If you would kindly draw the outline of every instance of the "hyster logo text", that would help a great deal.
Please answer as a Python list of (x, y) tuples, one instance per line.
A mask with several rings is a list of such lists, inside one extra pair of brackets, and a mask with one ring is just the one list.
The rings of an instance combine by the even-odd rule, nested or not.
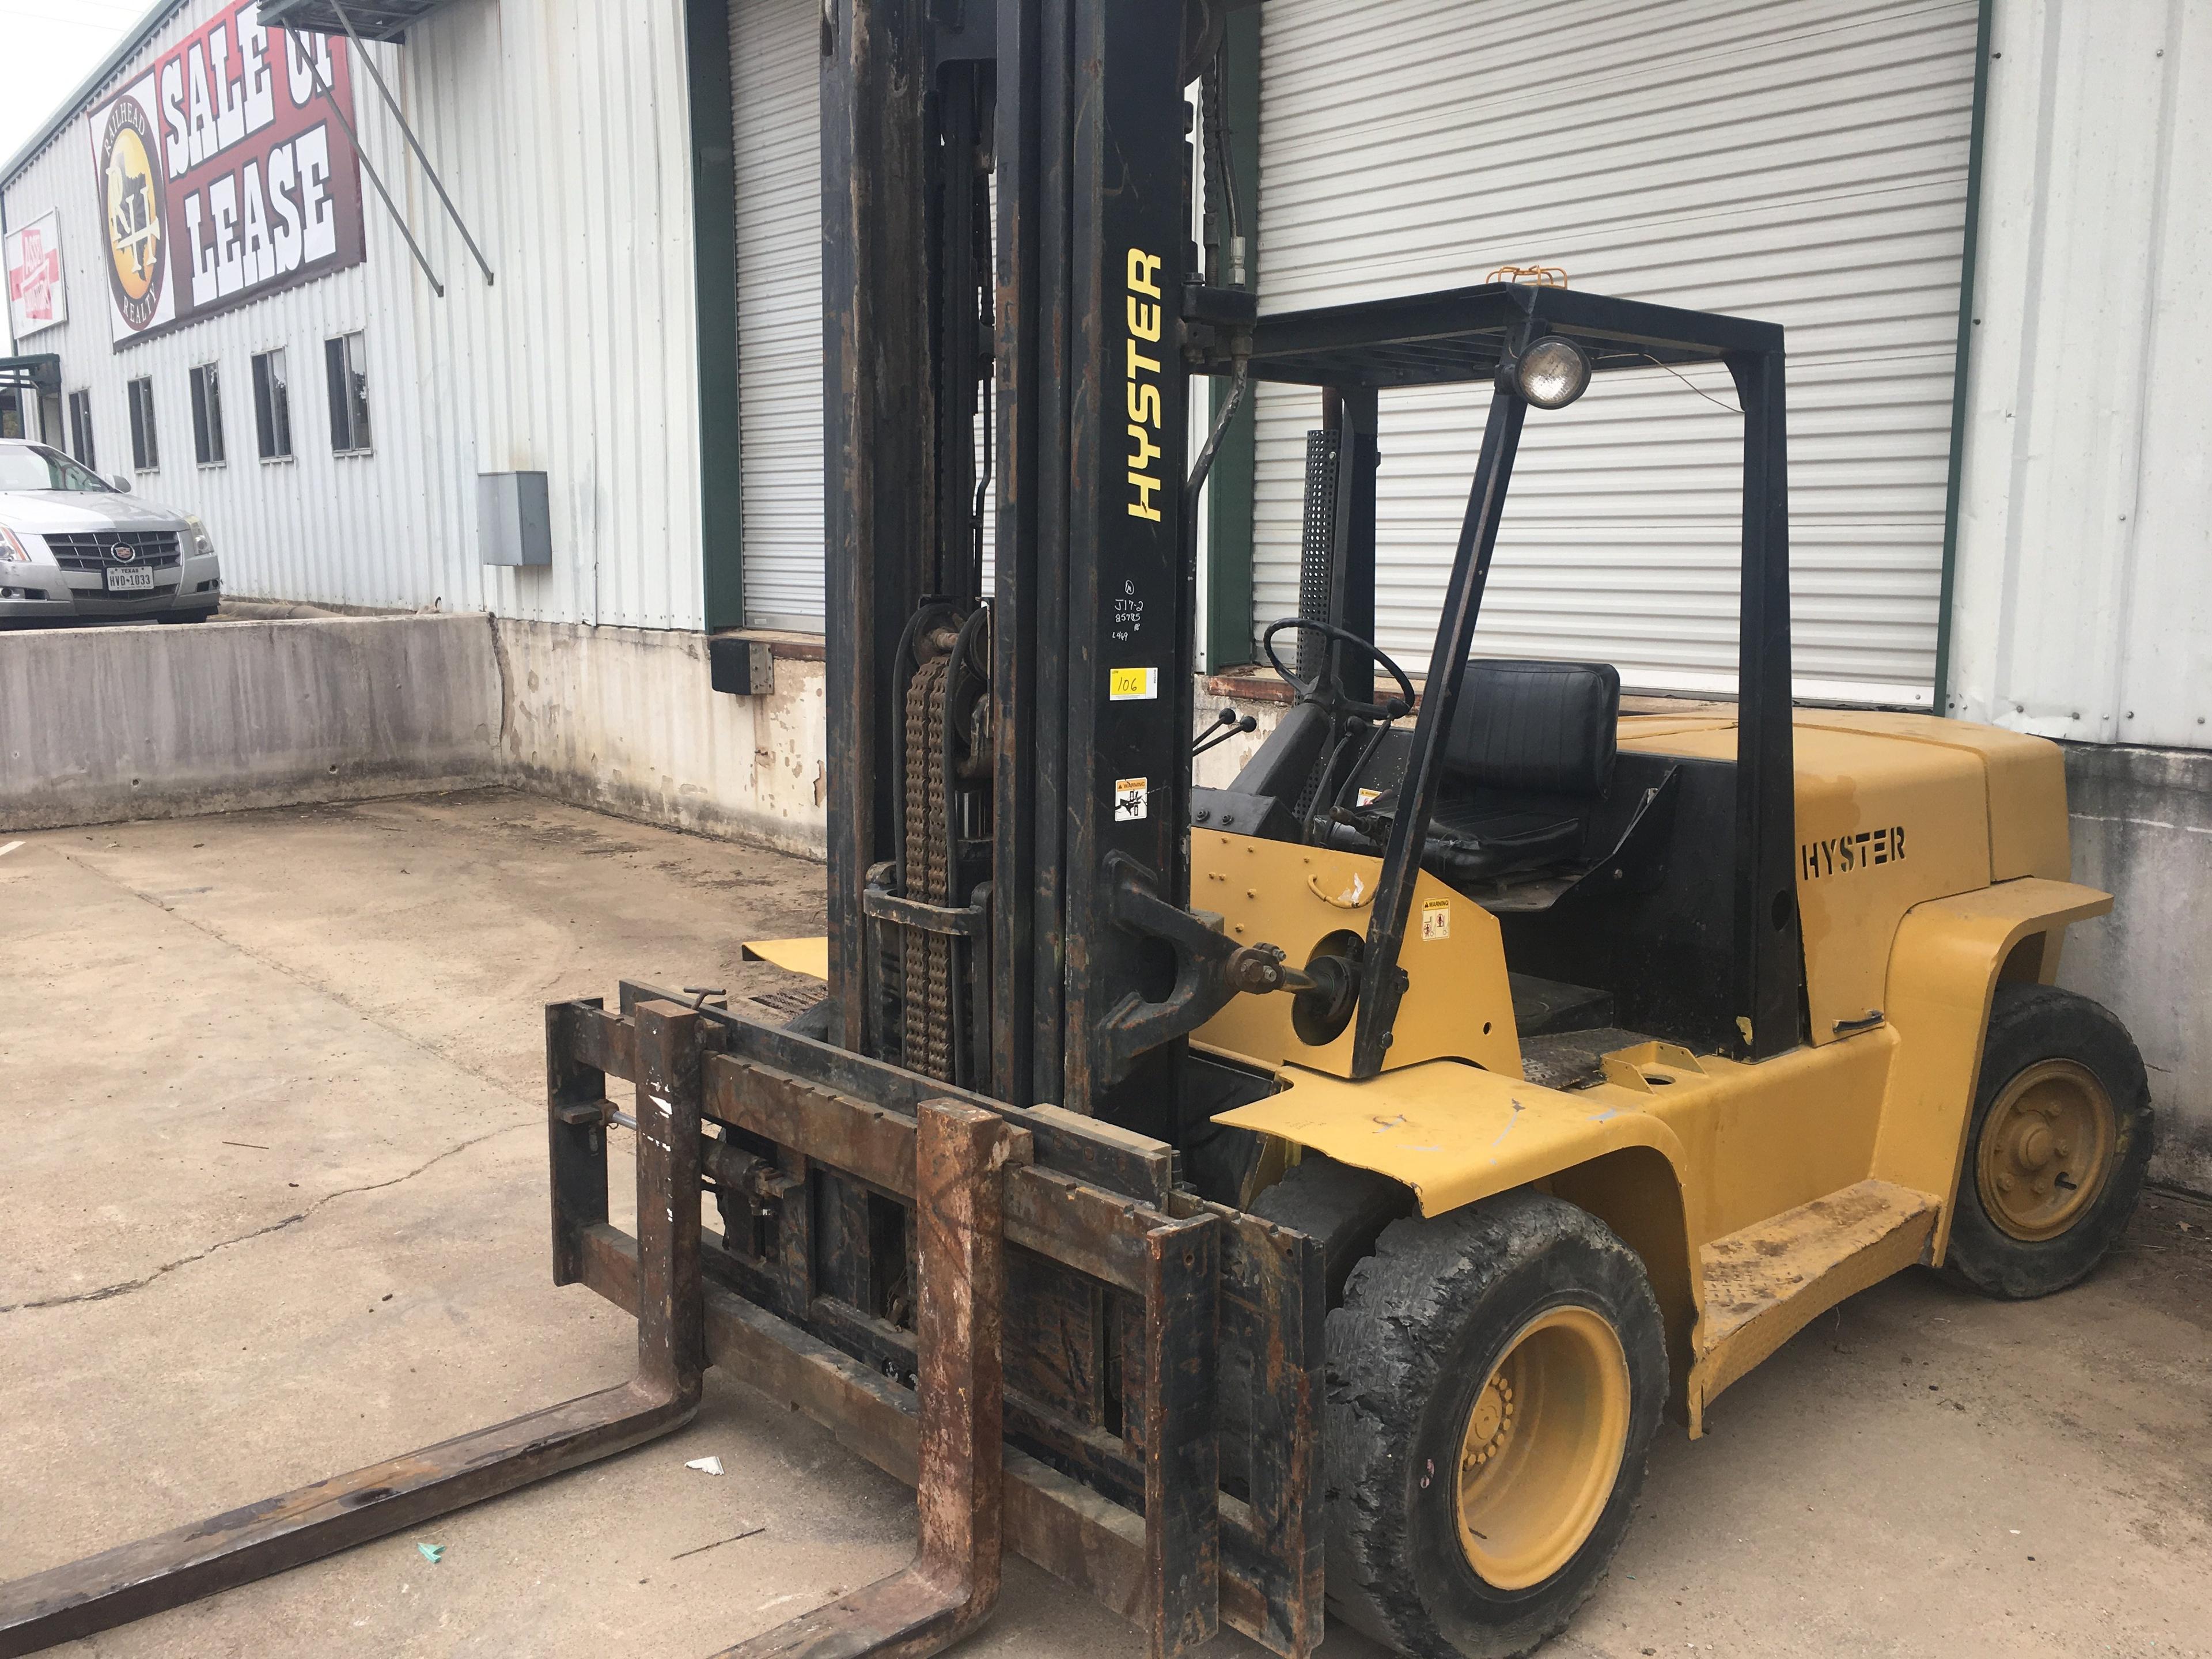
[[(1127, 253), (1126, 309), (1128, 336), (1126, 344), (1127, 432), (1132, 446), (1126, 477), (1133, 495), (1127, 507), (1129, 515), (1158, 523), (1163, 516), (1157, 499), (1163, 484), (1157, 465), (1163, 452), (1155, 436), (1162, 427), (1164, 410), (1159, 351), (1163, 331), (1159, 258), (1133, 248)], [(1139, 348), (1149, 345), (1152, 356)]]
[(1905, 856), (1905, 832), (1900, 824), (1804, 843), (1800, 849), (1802, 876), (1808, 880), (1849, 872), (1859, 869), (1902, 861)]

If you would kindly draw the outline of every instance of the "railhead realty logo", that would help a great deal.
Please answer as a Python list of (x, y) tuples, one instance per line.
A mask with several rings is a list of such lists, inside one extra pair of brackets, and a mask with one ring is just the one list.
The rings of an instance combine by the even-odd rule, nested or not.
[(161, 215), (161, 191), (155, 158), (160, 153), (155, 127), (148, 113), (137, 99), (125, 94), (110, 106), (100, 139), (100, 162), (105, 223), (110, 253), (109, 276), (117, 308), (131, 330), (143, 330), (155, 321), (161, 310), (167, 258), (167, 242)]

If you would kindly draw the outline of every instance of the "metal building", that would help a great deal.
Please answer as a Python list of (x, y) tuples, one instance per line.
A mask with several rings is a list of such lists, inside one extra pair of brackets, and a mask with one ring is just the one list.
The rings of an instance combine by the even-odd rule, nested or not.
[[(1790, 330), (1796, 623), (1801, 698), (1952, 712), (2067, 740), (2081, 877), (2119, 892), (2118, 918), (2077, 950), (2065, 978), (2116, 1002), (2142, 1040), (2168, 1115), (2164, 1172), (2212, 1189), (2212, 1103), (2185, 1080), (2212, 1062), (2212, 933), (2196, 908), (2212, 883), (2212, 486), (2204, 461), (2212, 406), (2186, 307), (2212, 250), (2198, 189), (2212, 142), (2212, 0), (1267, 0), (1231, 28), (1229, 130), (1263, 307), (1276, 310), (1480, 279), (1501, 265), (1559, 267), (1576, 287), (1774, 319)], [(174, 0), (155, 15), (0, 178), (11, 261), (29, 227), (56, 226), (68, 319), (24, 334), (16, 349), (61, 359), (47, 429), (67, 439), (76, 394), (105, 471), (130, 471), (133, 399), (151, 410), (161, 454), (135, 485), (208, 520), (235, 592), (336, 605), (488, 612), (508, 695), (502, 741), (532, 781), (619, 811), (818, 848), (823, 763), (817, 0), (345, 0), (368, 42), (348, 41), (334, 0)], [(334, 97), (360, 131), (362, 258), (191, 323), (118, 343), (88, 115), (225, 19), (231, 35), (283, 20), (325, 33)], [(1655, 370), (1568, 411), (1528, 447), (1481, 631), (1486, 652), (1607, 659), (1640, 690), (1728, 695), (1735, 624), (1730, 386)], [(1255, 625), (1293, 609), (1307, 401), (1270, 390), (1223, 449), (1206, 516), (1205, 637), (1217, 672), (1250, 660)], [(1383, 645), (1419, 636), (1449, 546), (1480, 411), (1449, 397), (1386, 398), (1382, 430)], [(551, 525), (549, 563), (488, 566), (477, 505), (484, 475), (543, 473)], [(371, 442), (350, 444), (329, 405), (328, 342), (358, 336)], [(281, 349), (293, 394), (290, 454), (261, 459), (253, 361)], [(192, 405), (215, 367), (225, 453), (200, 465)], [(769, 673), (726, 674), (710, 690), (713, 651), (757, 646)], [(454, 209), (452, 214), (366, 70), (378, 69)]]

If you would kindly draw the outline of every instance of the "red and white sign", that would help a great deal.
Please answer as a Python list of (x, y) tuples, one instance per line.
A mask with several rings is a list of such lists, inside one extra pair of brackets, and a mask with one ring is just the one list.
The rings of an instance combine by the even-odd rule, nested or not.
[(86, 125), (103, 218), (113, 337), (118, 349), (360, 262), (364, 252), (359, 162), (346, 132), (355, 106), (345, 41), (263, 27), (257, 0), (239, 0), (157, 59), (147, 73), (91, 112)]
[(12, 336), (19, 341), (27, 335), (67, 320), (67, 310), (56, 211), (51, 210), (42, 217), (6, 234), (4, 245), (5, 278)]

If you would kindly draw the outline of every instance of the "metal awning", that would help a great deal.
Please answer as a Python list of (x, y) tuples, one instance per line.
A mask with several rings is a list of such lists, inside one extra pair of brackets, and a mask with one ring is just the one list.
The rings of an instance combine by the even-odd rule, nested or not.
[(60, 357), (52, 353), (0, 358), (0, 391), (29, 391), (58, 395), (61, 386)]
[[(340, 35), (352, 42), (356, 63), (368, 72), (389, 112), (489, 285), (495, 281), (492, 268), (463, 218), (365, 43), (370, 38), (388, 44), (404, 40), (404, 25), (428, 15), (445, 0), (264, 0), (260, 15), (264, 23)], [(335, 97), (313, 54), (307, 55), (315, 88), (352, 142), (361, 167), (374, 185), (436, 295), (442, 299), (447, 290), (410, 228), (405, 216), (368, 155), (350, 118)]]
[(347, 33), (344, 18), (350, 18), (356, 33), (364, 39), (395, 42), (404, 40), (405, 29), (445, 3), (447, 0), (352, 0), (345, 5), (343, 17), (331, 0), (264, 0), (258, 13), (262, 24), (340, 36)]

